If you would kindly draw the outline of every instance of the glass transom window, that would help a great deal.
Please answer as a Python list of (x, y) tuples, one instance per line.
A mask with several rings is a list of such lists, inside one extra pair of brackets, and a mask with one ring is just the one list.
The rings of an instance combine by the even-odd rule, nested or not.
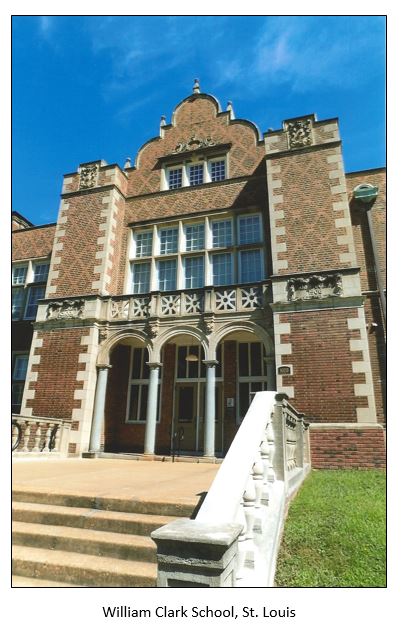
[(150, 285), (150, 261), (145, 263), (136, 263), (132, 264), (132, 290), (134, 294), (144, 293), (149, 291)]
[(159, 261), (159, 289), (163, 291), (176, 290), (176, 277), (177, 261), (178, 260), (174, 259)]
[(218, 221), (212, 221), (212, 242), (213, 248), (224, 247), (230, 246), (233, 244), (232, 229), (232, 220), (220, 220)]
[(232, 253), (222, 253), (220, 254), (214, 254), (212, 257), (213, 279), (213, 285), (225, 285), (233, 283), (233, 274)]
[(205, 238), (205, 227), (203, 223), (202, 224), (190, 225), (186, 226), (185, 232), (186, 238), (186, 251), (202, 250), (204, 248)]
[(178, 246), (178, 227), (172, 228), (166, 228), (160, 230), (160, 254), (172, 254), (177, 252)]
[(260, 281), (262, 277), (261, 250), (257, 249), (258, 250), (248, 250), (240, 252), (240, 260), (241, 276), (240, 280), (244, 283), (256, 281)]
[(239, 218), (239, 244), (249, 244), (259, 242), (261, 241), (261, 235), (260, 220), (259, 215), (254, 215), (250, 216), (243, 216)]
[(26, 280), (27, 270), (27, 266), (16, 266), (13, 268), (12, 275), (12, 284), (15, 285), (24, 285)]
[(168, 183), (169, 189), (174, 189), (181, 188), (182, 186), (182, 167), (178, 167), (180, 168), (172, 168), (168, 170)]
[(195, 164), (190, 166), (189, 169), (189, 182), (190, 186), (193, 186), (198, 185), (203, 183), (203, 163), (199, 164)]
[(204, 259), (203, 255), (198, 257), (187, 257), (185, 260), (185, 288), (196, 288), (204, 286)]
[(136, 241), (135, 256), (140, 258), (141, 257), (146, 257), (152, 255), (152, 249), (153, 235), (152, 231), (145, 231), (147, 232), (138, 233), (136, 236)]
[(220, 181), (225, 179), (226, 175), (225, 170), (225, 160), (221, 159), (223, 160), (210, 161), (210, 173), (211, 181), (214, 182)]

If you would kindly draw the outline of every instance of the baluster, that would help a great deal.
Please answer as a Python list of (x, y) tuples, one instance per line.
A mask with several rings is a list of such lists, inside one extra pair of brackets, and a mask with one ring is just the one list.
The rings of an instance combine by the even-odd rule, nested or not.
[[(15, 442), (16, 442), (18, 435), (18, 429), (17, 425), (13, 423), (12, 426), (12, 445), (13, 447)], [(19, 445), (15, 450), (14, 448), (14, 451), (18, 451), (18, 449), (21, 444), (21, 441)]]
[(39, 447), (41, 435), (41, 430), (40, 421), (35, 421), (36, 427), (34, 443), (34, 447), (31, 452), (40, 452), (40, 447)]
[[(60, 424), (57, 429), (54, 440), (54, 446), (52, 450), (52, 452), (59, 452), (60, 441), (61, 437), (62, 424)], [(54, 429), (56, 426), (57, 425), (54, 425)]]
[(260, 453), (263, 466), (263, 471), (262, 494), (262, 501), (268, 503), (269, 499), (269, 484), (268, 480), (269, 468), (269, 444), (267, 438), (267, 428), (264, 433), (264, 437), (260, 447)]
[(246, 556), (246, 521), (244, 513), (243, 503), (241, 501), (236, 518), (236, 522), (242, 525), (242, 530), (238, 538), (238, 551), (236, 569), (236, 580), (240, 580), (244, 577), (244, 573)]
[(43, 449), (43, 453), (48, 453), (50, 449), (49, 448), (49, 444), (51, 433), (52, 423), (45, 423), (46, 427), (45, 438), (45, 444)]
[(274, 483), (276, 479), (276, 476), (273, 464), (275, 448), (274, 430), (273, 429), (272, 421), (270, 421), (267, 428), (266, 433), (269, 449), (269, 461), (268, 480), (270, 484)]
[(22, 438), (23, 442), (22, 451), (25, 453), (29, 452), (29, 441), (31, 429), (31, 425), (29, 421), (25, 421), (25, 427)]

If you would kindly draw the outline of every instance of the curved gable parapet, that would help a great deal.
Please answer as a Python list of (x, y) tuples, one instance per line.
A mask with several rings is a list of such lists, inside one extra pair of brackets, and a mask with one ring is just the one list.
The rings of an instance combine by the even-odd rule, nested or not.
[(238, 119), (231, 120), (230, 118), (229, 124), (232, 125), (238, 124), (239, 125), (243, 125), (247, 126), (252, 129), (255, 134), (256, 144), (264, 143), (263, 142), (263, 138), (261, 133), (257, 125), (249, 120), (237, 118)]
[(192, 94), (181, 101), (176, 106), (173, 111), (171, 120), (172, 125), (175, 126), (177, 125), (177, 117), (181, 108), (187, 104), (191, 104), (197, 100), (208, 100), (214, 105), (215, 109), (215, 115), (222, 112), (221, 106), (217, 98), (210, 94), (201, 93), (197, 94)]
[(140, 164), (140, 158), (143, 151), (152, 144), (156, 142), (161, 141), (162, 138), (160, 136), (156, 136), (146, 141), (139, 149), (136, 155), (134, 165), (135, 168), (138, 168)]

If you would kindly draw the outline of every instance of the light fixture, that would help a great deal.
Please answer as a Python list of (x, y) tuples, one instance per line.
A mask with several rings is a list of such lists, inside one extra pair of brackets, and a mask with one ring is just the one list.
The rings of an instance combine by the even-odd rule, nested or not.
[(185, 358), (186, 361), (189, 362), (197, 362), (199, 359), (197, 355), (190, 353)]

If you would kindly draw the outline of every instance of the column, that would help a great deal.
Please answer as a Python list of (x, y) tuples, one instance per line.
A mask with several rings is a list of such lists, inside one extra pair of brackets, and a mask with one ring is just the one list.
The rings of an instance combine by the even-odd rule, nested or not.
[(101, 447), (101, 438), (104, 420), (105, 403), (107, 386), (108, 372), (111, 367), (110, 365), (106, 365), (102, 366), (97, 366), (98, 370), (96, 390), (94, 405), (92, 424), (90, 437), (89, 448), (89, 452), (99, 452)]
[(267, 373), (267, 391), (277, 391), (276, 376), (276, 371), (275, 360), (274, 356), (269, 356), (265, 358)]
[(206, 366), (206, 388), (205, 411), (205, 422), (204, 445), (204, 456), (213, 457), (215, 456), (215, 373), (217, 362), (216, 360), (205, 360), (204, 362)]
[(155, 450), (156, 429), (157, 413), (159, 374), (161, 363), (153, 362), (155, 363), (147, 362), (150, 370), (149, 379), (148, 399), (146, 419), (146, 424), (144, 448), (144, 454), (154, 454)]

